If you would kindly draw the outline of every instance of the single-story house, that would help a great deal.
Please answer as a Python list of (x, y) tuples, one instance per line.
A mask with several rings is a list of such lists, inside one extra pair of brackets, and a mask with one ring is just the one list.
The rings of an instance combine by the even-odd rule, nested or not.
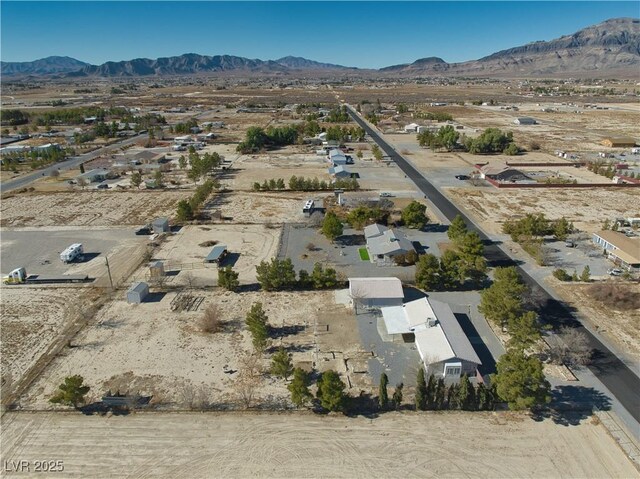
[(109, 177), (110, 171), (106, 169), (99, 168), (97, 169), (93, 169), (87, 172), (81, 174), (75, 177), (75, 181), (84, 180), (90, 183), (96, 182), (100, 182), (104, 181)]
[(215, 263), (219, 265), (222, 260), (223, 260), (227, 253), (227, 245), (215, 245), (205, 259), (204, 262), (209, 263)]
[(420, 125), (419, 125), (415, 123), (411, 123), (409, 124), (404, 126), (404, 131), (407, 133), (413, 133), (417, 132), (418, 129)]
[(388, 277), (373, 278), (367, 277), (365, 278), (349, 278), (349, 295), (351, 299), (351, 303), (357, 310), (357, 306), (361, 306), (365, 308), (379, 308), (387, 306), (401, 306), (403, 301), (404, 295), (401, 282), (398, 278)]
[(143, 302), (145, 297), (149, 294), (149, 287), (147, 283), (143, 282), (136, 282), (131, 286), (127, 292), (127, 302), (131, 304), (138, 304)]
[(532, 181), (530, 177), (521, 171), (503, 164), (494, 166), (487, 164), (480, 168), (480, 178), (485, 179), (490, 179), (505, 182), (528, 181)]
[(335, 166), (340, 165), (345, 165), (349, 163), (349, 157), (342, 152), (341, 150), (337, 149), (333, 149), (328, 151), (328, 158), (329, 162)]
[(388, 334), (393, 335), (401, 335), (405, 338), (413, 338), (422, 361), (427, 375), (431, 374), (446, 381), (457, 382), (463, 373), (472, 378), (476, 377), (478, 367), (482, 364), (478, 356), (449, 306), (445, 303), (431, 299), (421, 298), (401, 305), (381, 308), (383, 318)]
[(537, 121), (533, 118), (529, 117), (519, 117), (514, 120), (515, 125), (516, 124), (521, 125), (536, 125)]
[(329, 174), (336, 178), (349, 178), (351, 175), (351, 173), (345, 169), (343, 165), (337, 165), (339, 166), (330, 167), (328, 170)]
[(170, 231), (169, 220), (167, 217), (159, 217), (152, 222), (152, 228), (154, 232), (156, 234), (168, 232)]
[(401, 233), (388, 228), (383, 225), (376, 224), (365, 227), (364, 233), (371, 262), (381, 265), (390, 265), (395, 264), (394, 257), (402, 254), (406, 254), (410, 251), (415, 251), (414, 247), (408, 239)]
[(626, 137), (610, 137), (604, 138), (601, 142), (601, 144), (607, 147), (612, 148), (619, 148), (636, 147), (636, 140), (632, 138)]
[(593, 243), (603, 248), (607, 253), (609, 259), (619, 266), (630, 271), (638, 271), (640, 268), (640, 237), (628, 237), (624, 234), (616, 231), (608, 230), (604, 230), (597, 233), (593, 233)]

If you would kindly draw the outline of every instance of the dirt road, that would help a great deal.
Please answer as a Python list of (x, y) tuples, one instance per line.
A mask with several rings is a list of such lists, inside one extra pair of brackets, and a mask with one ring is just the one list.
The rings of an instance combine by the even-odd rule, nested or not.
[[(585, 420), (578, 426), (559, 426), (548, 420), (537, 423), (526, 417), (507, 413), (458, 413), (438, 414), (390, 413), (376, 419), (316, 416), (309, 414), (201, 414), (139, 413), (125, 417), (89, 417), (74, 413), (8, 413), (2, 418), (3, 464), (7, 461), (63, 460), (65, 469), (58, 477), (191, 477), (323, 477), (413, 477), (428, 478), (451, 477), (543, 477), (638, 478), (638, 472), (602, 427)], [(7, 477), (31, 477), (27, 474), (5, 473)]]

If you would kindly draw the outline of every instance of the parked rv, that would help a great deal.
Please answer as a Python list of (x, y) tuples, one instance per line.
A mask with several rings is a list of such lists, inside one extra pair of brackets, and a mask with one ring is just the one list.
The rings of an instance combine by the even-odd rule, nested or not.
[(75, 261), (76, 259), (80, 259), (83, 254), (83, 247), (81, 243), (77, 243), (71, 245), (62, 252), (60, 254), (60, 258), (62, 262), (67, 263)]

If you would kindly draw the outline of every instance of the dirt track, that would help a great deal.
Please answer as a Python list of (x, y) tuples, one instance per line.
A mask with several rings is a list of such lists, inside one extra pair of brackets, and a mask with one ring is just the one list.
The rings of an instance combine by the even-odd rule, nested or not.
[[(506, 413), (436, 414), (390, 413), (376, 419), (316, 416), (309, 414), (138, 414), (126, 417), (89, 417), (74, 413), (8, 413), (2, 418), (3, 434), (3, 459), (9, 461), (47, 459), (64, 460), (64, 477), (191, 477), (323, 477), (412, 477), (429, 478), (452, 477), (530, 477), (540, 478), (563, 477), (638, 477), (638, 472), (602, 427), (585, 420), (578, 426), (557, 426), (550, 420), (535, 422), (527, 417)], [(6, 475), (17, 477), (30, 477), (26, 474)]]

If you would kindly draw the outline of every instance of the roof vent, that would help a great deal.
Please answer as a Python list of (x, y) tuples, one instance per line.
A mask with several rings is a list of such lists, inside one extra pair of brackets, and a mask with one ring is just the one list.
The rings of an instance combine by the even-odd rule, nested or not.
[(437, 322), (437, 319), (432, 318), (428, 318), (427, 321), (427, 325), (428, 327), (432, 327), (436, 326)]

